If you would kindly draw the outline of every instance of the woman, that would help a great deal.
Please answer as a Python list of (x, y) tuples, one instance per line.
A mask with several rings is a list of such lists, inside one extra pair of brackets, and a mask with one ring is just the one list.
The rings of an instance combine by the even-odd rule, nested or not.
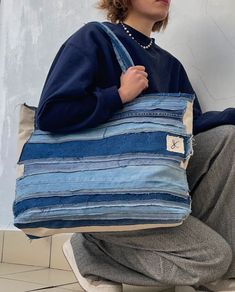
[[(193, 199), (192, 214), (181, 226), (173, 228), (161, 228), (127, 232), (89, 233), (76, 233), (64, 246), (65, 255), (81, 286), (87, 291), (122, 291), (122, 283), (133, 285), (154, 286), (165, 288), (184, 285), (197, 286), (204, 285), (215, 291), (225, 291), (220, 287), (233, 284), (224, 280), (235, 278), (234, 243), (231, 216), (234, 206), (234, 185), (235, 171), (233, 167), (234, 161), (234, 126), (221, 126), (227, 124), (234, 124), (235, 109), (229, 109), (222, 112), (213, 112), (202, 114), (197, 98), (194, 105), (194, 130), (196, 145), (188, 167), (188, 178)], [(158, 46), (150, 36), (152, 31), (159, 31), (167, 26), (170, 0), (103, 0), (99, 2), (99, 7), (107, 11), (111, 22), (104, 22), (116, 35), (128, 50), (135, 64), (123, 74), (116, 59), (109, 37), (92, 22), (85, 25), (68, 39), (61, 47), (52, 65), (46, 80), (41, 97), (37, 114), (37, 122), (40, 129), (53, 132), (68, 133), (99, 125), (107, 121), (114, 112), (122, 108), (124, 104), (136, 98), (140, 93), (163, 92), (177, 92), (194, 93), (182, 64), (173, 56)], [(184, 287), (177, 287), (178, 291), (183, 292)]]

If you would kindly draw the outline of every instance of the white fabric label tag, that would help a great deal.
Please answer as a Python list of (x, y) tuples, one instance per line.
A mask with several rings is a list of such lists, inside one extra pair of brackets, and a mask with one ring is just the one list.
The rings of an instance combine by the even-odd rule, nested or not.
[(184, 146), (184, 142), (183, 138), (175, 136), (171, 136), (167, 135), (167, 150), (171, 152), (181, 153), (184, 154), (185, 152)]

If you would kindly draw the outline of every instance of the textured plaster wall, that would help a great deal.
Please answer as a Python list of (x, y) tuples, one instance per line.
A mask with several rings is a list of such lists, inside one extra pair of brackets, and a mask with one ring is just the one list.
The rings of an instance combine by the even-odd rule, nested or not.
[[(96, 0), (2, 0), (0, 6), (0, 200), (0, 228), (7, 229), (13, 229), (12, 203), (14, 198), (16, 162), (16, 146), (18, 126), (18, 116), (19, 104), (25, 102), (32, 105), (37, 105), (43, 84), (54, 56), (63, 42), (86, 22), (93, 20), (104, 20), (104, 15), (94, 8)], [(165, 33), (153, 34), (158, 44), (169, 51), (181, 60), (187, 72), (204, 110), (219, 110), (228, 107), (235, 106), (235, 84), (234, 80), (235, 72), (235, 0), (172, 0), (171, 15), (169, 25)]]

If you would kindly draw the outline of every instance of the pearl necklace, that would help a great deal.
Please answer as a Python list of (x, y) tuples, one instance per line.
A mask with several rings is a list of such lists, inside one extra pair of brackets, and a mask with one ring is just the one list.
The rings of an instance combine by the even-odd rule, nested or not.
[(128, 29), (124, 24), (123, 22), (120, 22), (126, 33), (135, 41), (144, 49), (146, 49), (150, 48), (153, 43), (153, 40), (152, 37), (149, 44), (145, 46), (140, 44), (132, 35)]

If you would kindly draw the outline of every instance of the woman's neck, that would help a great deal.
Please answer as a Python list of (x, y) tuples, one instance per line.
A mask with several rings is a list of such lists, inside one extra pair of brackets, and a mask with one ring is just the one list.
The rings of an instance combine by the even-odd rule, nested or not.
[(133, 15), (129, 15), (123, 22), (128, 25), (132, 27), (138, 31), (142, 33), (148, 37), (150, 37), (154, 23), (151, 21), (143, 19), (140, 22), (140, 19), (132, 16)]

